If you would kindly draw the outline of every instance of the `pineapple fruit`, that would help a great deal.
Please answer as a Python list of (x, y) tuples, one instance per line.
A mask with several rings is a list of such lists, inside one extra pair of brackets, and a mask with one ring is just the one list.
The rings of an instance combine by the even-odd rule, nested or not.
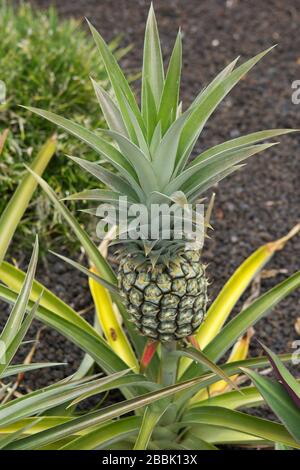
[[(104, 91), (100, 84), (92, 80), (96, 95), (110, 129), (94, 133), (75, 123), (49, 112), (34, 108), (28, 108), (84, 141), (114, 167), (114, 173), (102, 163), (94, 163), (74, 157), (70, 158), (106, 185), (108, 189), (96, 189), (75, 194), (69, 198), (81, 200), (85, 199), (113, 205), (118, 212), (120, 196), (127, 196), (129, 205), (139, 203), (149, 207), (154, 203), (182, 203), (195, 204), (204, 192), (228, 175), (239, 169), (245, 159), (273, 145), (260, 141), (292, 131), (288, 129), (266, 130), (236, 138), (207, 149), (190, 161), (192, 151), (208, 119), (220, 102), (238, 82), (272, 47), (237, 67), (237, 59), (228, 65), (198, 95), (190, 106), (184, 112), (179, 98), (182, 57), (182, 38), (179, 30), (166, 74), (164, 69), (158, 31), (154, 11), (151, 5), (146, 26), (142, 78), (141, 109), (138, 104), (126, 78), (106, 43), (91, 24), (90, 27), (111, 83), (114, 97)], [(128, 240), (123, 245), (118, 275), (119, 285), (132, 320), (141, 334), (153, 339), (165, 342), (182, 339), (191, 335), (204, 320), (207, 300), (207, 283), (205, 268), (200, 258), (200, 251), (190, 249), (188, 233), (184, 240), (176, 240), (172, 233), (170, 239)]]
[(196, 251), (184, 251), (171, 260), (169, 266), (162, 262), (157, 264), (153, 267), (151, 263), (146, 262), (141, 266), (136, 265), (134, 260), (129, 256), (124, 258), (120, 263), (119, 276), (120, 287), (125, 297), (127, 309), (140, 333), (150, 338), (164, 342), (182, 339), (193, 334), (204, 320), (207, 300), (207, 280), (205, 274), (205, 267), (200, 261), (200, 253)]

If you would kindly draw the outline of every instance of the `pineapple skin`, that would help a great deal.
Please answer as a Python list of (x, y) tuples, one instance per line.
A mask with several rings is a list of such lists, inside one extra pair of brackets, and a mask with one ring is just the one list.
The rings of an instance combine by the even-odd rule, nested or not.
[(207, 299), (207, 279), (205, 275), (205, 267), (200, 261), (200, 253), (196, 251), (185, 251), (176, 256), (175, 260), (170, 259), (169, 266), (159, 262), (153, 269), (150, 261), (138, 266), (130, 255), (124, 257), (120, 263), (118, 275), (119, 284), (126, 306), (131, 318), (139, 333), (154, 340), (165, 342), (180, 340), (193, 334), (205, 319)]

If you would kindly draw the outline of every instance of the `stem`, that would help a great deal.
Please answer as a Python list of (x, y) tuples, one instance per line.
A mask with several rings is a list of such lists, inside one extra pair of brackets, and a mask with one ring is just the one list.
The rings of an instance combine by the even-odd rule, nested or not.
[[(142, 424), (133, 450), (143, 450), (147, 448), (153, 432), (156, 425), (163, 414), (168, 424), (172, 415), (174, 419), (173, 413), (171, 408), (163, 406), (162, 408), (157, 408), (153, 406), (145, 408)], [(177, 376), (177, 364), (178, 360), (176, 356), (171, 353), (176, 350), (176, 341), (167, 343), (161, 343), (161, 357), (160, 380), (161, 385), (165, 387), (175, 384)], [(168, 410), (171, 413), (169, 418)]]
[(177, 346), (175, 341), (165, 343), (161, 343), (161, 361), (160, 378), (160, 382), (163, 386), (167, 387), (167, 386), (175, 384), (177, 376), (177, 372), (178, 358), (172, 354), (176, 349)]

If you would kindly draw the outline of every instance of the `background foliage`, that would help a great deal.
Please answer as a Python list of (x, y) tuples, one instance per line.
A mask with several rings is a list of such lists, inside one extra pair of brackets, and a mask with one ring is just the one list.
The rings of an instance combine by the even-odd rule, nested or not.
[[(107, 89), (107, 84), (104, 69), (100, 62), (91, 38), (82, 28), (79, 22), (73, 19), (59, 20), (55, 8), (44, 11), (40, 11), (25, 3), (16, 10), (6, 0), (0, 0), (0, 79), (6, 84), (7, 94), (5, 103), (0, 105), (0, 131), (10, 128), (8, 139), (0, 161), (0, 180), (1, 190), (0, 213), (3, 211), (24, 172), (24, 164), (32, 161), (32, 156), (55, 130), (54, 126), (22, 109), (19, 105), (34, 105), (61, 113), (93, 129), (101, 128), (104, 122), (93, 92), (91, 83), (88, 77), (92, 74)], [(93, 153), (76, 140), (60, 132), (56, 157), (49, 168), (46, 176), (52, 187), (60, 194), (66, 194), (90, 187), (90, 179), (65, 158), (65, 154), (94, 158)], [(68, 243), (68, 231), (63, 228), (58, 214), (51, 211), (45, 196), (39, 194), (32, 203), (18, 230), (17, 241), (22, 249), (27, 242), (27, 235), (32, 232), (32, 222), (43, 241), (43, 247), (55, 240), (56, 244)], [(117, 56), (121, 57), (127, 51), (118, 49)], [(110, 45), (115, 51), (118, 43), (117, 39)]]

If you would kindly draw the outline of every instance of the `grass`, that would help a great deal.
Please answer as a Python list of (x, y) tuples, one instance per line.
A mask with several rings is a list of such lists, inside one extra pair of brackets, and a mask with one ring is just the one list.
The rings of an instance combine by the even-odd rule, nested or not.
[[(19, 105), (29, 105), (51, 110), (64, 115), (92, 129), (96, 129), (104, 126), (104, 122), (88, 76), (92, 75), (108, 89), (108, 84), (103, 64), (99, 63), (99, 58), (92, 39), (77, 20), (73, 19), (60, 20), (54, 7), (44, 11), (40, 11), (22, 2), (16, 11), (7, 1), (0, 0), (0, 78), (6, 85), (6, 101), (0, 105), (0, 132), (6, 128), (10, 129), (9, 136), (0, 161), (0, 185), (1, 189), (0, 214), (3, 210), (24, 173), (24, 163), (29, 163), (46, 140), (56, 129), (46, 121), (22, 109)], [(93, 187), (95, 183), (74, 165), (68, 161), (64, 154), (69, 154), (91, 159), (96, 157), (84, 145), (60, 132), (57, 153), (46, 174), (46, 179), (58, 194), (66, 194)], [(69, 248), (74, 247), (74, 243), (69, 243), (69, 233), (60, 222), (60, 216), (52, 211), (45, 196), (38, 193), (26, 213), (16, 235), (20, 249), (27, 249), (27, 235), (32, 233), (32, 226), (38, 231), (44, 247), (67, 244)], [(110, 44), (119, 58), (128, 51), (118, 48), (119, 39)]]

